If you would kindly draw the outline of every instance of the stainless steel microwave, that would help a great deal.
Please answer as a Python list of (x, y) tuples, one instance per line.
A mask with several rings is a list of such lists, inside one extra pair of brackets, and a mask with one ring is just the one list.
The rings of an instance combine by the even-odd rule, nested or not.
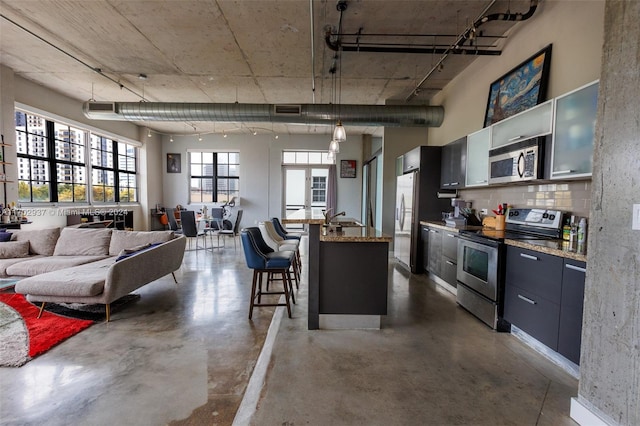
[(545, 137), (536, 137), (505, 146), (493, 149), (489, 151), (489, 184), (504, 183), (541, 179), (543, 177), (544, 165), (543, 161)]

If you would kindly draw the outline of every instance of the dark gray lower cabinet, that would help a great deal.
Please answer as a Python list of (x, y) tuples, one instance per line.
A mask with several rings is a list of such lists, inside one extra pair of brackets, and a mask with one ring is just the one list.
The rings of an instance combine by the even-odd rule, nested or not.
[(565, 259), (563, 273), (561, 306), (558, 345), (558, 352), (578, 365), (580, 361), (581, 334), (583, 313), (584, 289), (585, 282), (586, 264), (582, 262)]
[(584, 296), (585, 263), (507, 245), (504, 318), (509, 322), (573, 362), (579, 364), (583, 300)]
[(441, 278), (450, 285), (457, 288), (457, 281), (456, 277), (457, 269), (457, 233), (449, 231), (443, 231), (442, 240)]
[(422, 225), (421, 228), (421, 239), (423, 267), (425, 272), (429, 271), (428, 270), (428, 255), (429, 251), (428, 247), (429, 235), (429, 227)]
[(436, 228), (429, 228), (428, 251), (428, 263), (427, 270), (431, 273), (441, 277), (442, 251), (442, 231)]
[(558, 332), (560, 312), (560, 305), (552, 302), (537, 295), (526, 291), (514, 285), (507, 285), (505, 292), (505, 299), (504, 318), (512, 324), (516, 326), (535, 338), (553, 350), (557, 351), (558, 347)]

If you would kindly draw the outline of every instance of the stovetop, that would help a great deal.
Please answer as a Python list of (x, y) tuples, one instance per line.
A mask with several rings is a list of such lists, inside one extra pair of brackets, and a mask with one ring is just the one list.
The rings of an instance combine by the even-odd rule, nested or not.
[(484, 228), (480, 230), (468, 230), (460, 231), (461, 235), (476, 239), (484, 239), (498, 242), (502, 242), (506, 239), (525, 241), (542, 240), (550, 240), (562, 238), (561, 232), (563, 213), (559, 211), (539, 209), (523, 209), (509, 208), (507, 211), (506, 226), (505, 230), (497, 230)]

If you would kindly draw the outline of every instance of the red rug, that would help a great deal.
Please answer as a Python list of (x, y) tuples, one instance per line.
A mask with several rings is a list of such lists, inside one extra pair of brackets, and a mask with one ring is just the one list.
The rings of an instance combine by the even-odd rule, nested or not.
[[(20, 365), (45, 352), (54, 346), (68, 338), (91, 326), (95, 322), (88, 320), (82, 320), (64, 317), (45, 311), (39, 319), (37, 317), (39, 309), (25, 299), (24, 295), (8, 293), (2, 293), (0, 296), (0, 302), (9, 306), (15, 310), (21, 317), (27, 332), (28, 338), (26, 343), (29, 348), (16, 348), (23, 351), (29, 356)], [(0, 334), (3, 342), (9, 340), (8, 336), (4, 336), (5, 330), (10, 327), (1, 327)], [(20, 366), (15, 361), (10, 365)], [(4, 347), (3, 351), (10, 349)]]

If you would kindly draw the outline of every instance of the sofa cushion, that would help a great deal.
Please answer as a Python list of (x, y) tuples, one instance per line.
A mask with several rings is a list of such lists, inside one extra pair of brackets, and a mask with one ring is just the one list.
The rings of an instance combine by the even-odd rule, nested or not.
[(88, 297), (99, 295), (104, 291), (104, 287), (109, 268), (113, 263), (112, 259), (108, 259), (90, 264), (73, 267), (66, 270), (64, 274), (53, 272), (43, 274), (23, 279), (16, 283), (15, 291), (19, 293), (26, 294), (37, 297), (38, 295), (55, 296)]
[(54, 256), (40, 257), (22, 261), (11, 265), (6, 268), (7, 275), (12, 276), (22, 276), (29, 277), (50, 272), (55, 271), (104, 259), (106, 256)]
[(30, 254), (33, 254), (49, 256), (53, 255), (56, 243), (60, 235), (60, 228), (50, 228), (52, 229), (29, 230), (12, 230), (12, 240), (17, 241), (29, 241), (30, 247)]
[(104, 256), (108, 255), (112, 229), (92, 229), (72, 228), (68, 227), (62, 229), (60, 236), (57, 241), (53, 255), (56, 256)]
[(0, 259), (17, 258), (27, 257), (29, 254), (29, 248), (30, 244), (29, 241), (9, 241), (0, 243)]
[(112, 234), (109, 249), (109, 255), (114, 256), (118, 256), (123, 250), (127, 249), (127, 250), (151, 244), (164, 243), (174, 238), (174, 234), (173, 231), (134, 231), (114, 230)]
[(25, 258), (14, 258), (0, 259), (0, 278), (5, 278), (9, 276), (5, 270), (12, 265), (28, 260), (36, 258), (45, 257), (41, 255), (31, 255)]

